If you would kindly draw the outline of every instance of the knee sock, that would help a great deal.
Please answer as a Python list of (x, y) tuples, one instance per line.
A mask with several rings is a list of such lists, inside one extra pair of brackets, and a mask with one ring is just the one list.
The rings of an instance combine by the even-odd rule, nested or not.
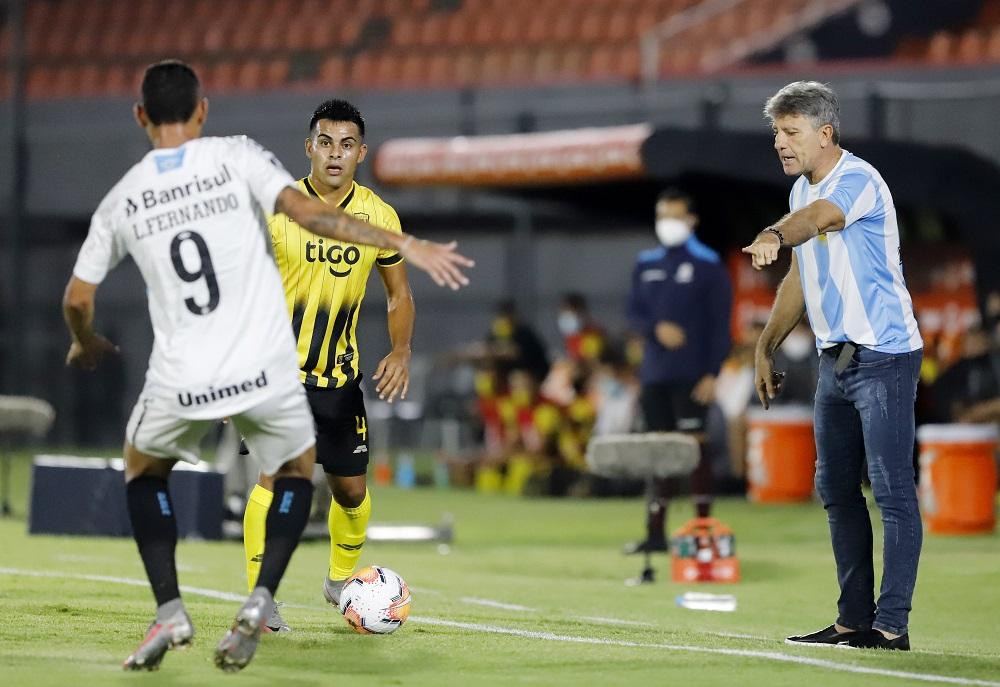
[(267, 516), (274, 494), (259, 484), (254, 486), (246, 505), (243, 523), (243, 536), (247, 573), (248, 590), (252, 591), (256, 585), (263, 557), (265, 538), (265, 528)]
[(274, 595), (307, 523), (310, 512), (313, 487), (309, 479), (298, 477), (285, 477), (275, 480), (273, 501), (267, 515), (264, 552), (256, 586), (265, 588)]
[(134, 537), (158, 607), (179, 598), (179, 594), (175, 558), (175, 552), (177, 540), (177, 526), (166, 480), (157, 477), (143, 476), (129, 481), (126, 486), (127, 505)]
[(328, 520), (330, 536), (330, 564), (328, 573), (330, 580), (343, 580), (353, 573), (365, 542), (367, 526), (371, 511), (370, 492), (366, 491), (365, 497), (359, 506), (352, 508), (345, 508), (332, 499)]

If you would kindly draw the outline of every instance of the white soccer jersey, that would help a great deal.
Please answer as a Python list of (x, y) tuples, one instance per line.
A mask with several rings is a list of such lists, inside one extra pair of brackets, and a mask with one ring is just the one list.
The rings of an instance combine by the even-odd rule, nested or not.
[(271, 254), (265, 214), (273, 212), (278, 193), (296, 183), (271, 154), (246, 137), (196, 138), (175, 149), (153, 149), (120, 180), (99, 205), (73, 271), (77, 278), (97, 285), (127, 253), (133, 257), (145, 280), (154, 337), (144, 392), (180, 418), (203, 419), (234, 415), (268, 399), (274, 392), (298, 385), (295, 345), (286, 314), (281, 281)]
[(795, 211), (819, 199), (825, 199), (840, 208), (846, 219), (844, 230), (820, 235), (795, 248), (808, 316), (819, 348), (828, 348), (838, 343), (850, 341), (881, 352), (899, 354), (921, 349), (923, 345), (914, 315), (911, 298), (904, 281), (900, 256), (900, 240), (894, 204), (886, 183), (871, 165), (845, 150), (835, 168), (818, 184), (811, 185), (804, 175), (793, 186), (789, 199), (790, 210)]

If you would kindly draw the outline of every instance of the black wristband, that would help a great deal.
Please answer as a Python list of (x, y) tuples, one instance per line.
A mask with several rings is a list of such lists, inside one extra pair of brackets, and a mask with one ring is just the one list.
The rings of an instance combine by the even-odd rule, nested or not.
[(784, 245), (784, 240), (783, 236), (779, 230), (773, 227), (768, 227), (760, 232), (761, 234), (768, 233), (772, 233), (778, 237), (779, 241), (779, 245)]

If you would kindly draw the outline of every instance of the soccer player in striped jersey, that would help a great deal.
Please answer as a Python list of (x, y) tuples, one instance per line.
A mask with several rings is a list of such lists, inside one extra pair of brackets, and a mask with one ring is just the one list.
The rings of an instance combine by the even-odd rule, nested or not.
[[(376, 268), (383, 282), (388, 299), (388, 327), (392, 350), (375, 368), (376, 394), (390, 402), (406, 396), (409, 379), (410, 346), (414, 322), (414, 306), (404, 261), (398, 251), (327, 239), (308, 231), (285, 214), (276, 214), (268, 221), (274, 252), (284, 288), (286, 304), (297, 346), (299, 374), (315, 419), (318, 462), (323, 466), (332, 495), (329, 513), (330, 557), (323, 588), (324, 597), (336, 606), (344, 580), (352, 573), (361, 554), (372, 504), (365, 480), (368, 464), (368, 425), (361, 387), (362, 371), (356, 333), (359, 314), (370, 272)], [(402, 232), (398, 214), (373, 191), (353, 180), (367, 153), (364, 118), (354, 106), (342, 99), (323, 102), (312, 115), (304, 150), (311, 163), (310, 173), (296, 183), (300, 191), (393, 233)], [(250, 495), (244, 518), (244, 538), (248, 584), (253, 589), (263, 555), (266, 516), (273, 497), (273, 480), (263, 473)], [(289, 630), (275, 607), (267, 626), (274, 631)]]
[[(781, 385), (772, 368), (772, 353), (806, 312), (821, 356), (819, 380), (815, 398), (816, 487), (827, 513), (841, 591), (836, 622), (820, 631), (786, 638), (789, 643), (846, 645), (863, 648), (909, 650), (908, 621), (922, 540), (912, 458), (914, 443), (914, 405), (923, 345), (902, 271), (898, 224), (890, 190), (875, 167), (840, 147), (839, 102), (832, 88), (816, 82), (796, 82), (787, 85), (766, 102), (765, 114), (772, 122), (774, 145), (785, 175), (798, 177), (789, 196), (790, 214), (761, 232), (746, 249), (756, 270), (772, 263), (782, 245), (793, 247), (790, 271), (778, 290), (772, 313), (757, 345), (755, 383), (764, 409)], [(873, 531), (861, 485), (866, 456), (874, 498), (882, 514), (884, 571), (877, 605), (874, 598)]]

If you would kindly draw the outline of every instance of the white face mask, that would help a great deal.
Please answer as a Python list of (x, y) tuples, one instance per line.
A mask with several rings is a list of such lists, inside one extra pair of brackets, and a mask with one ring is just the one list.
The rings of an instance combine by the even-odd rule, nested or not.
[(655, 228), (657, 237), (663, 245), (669, 247), (681, 245), (692, 235), (692, 227), (686, 222), (682, 220), (673, 218), (661, 218), (656, 220)]
[(581, 327), (580, 319), (574, 312), (564, 311), (559, 314), (557, 321), (558, 329), (563, 336), (570, 336), (579, 332)]
[(791, 332), (782, 343), (780, 349), (788, 358), (794, 361), (799, 361), (804, 359), (815, 349), (815, 342), (813, 338), (803, 333), (795, 332)]

